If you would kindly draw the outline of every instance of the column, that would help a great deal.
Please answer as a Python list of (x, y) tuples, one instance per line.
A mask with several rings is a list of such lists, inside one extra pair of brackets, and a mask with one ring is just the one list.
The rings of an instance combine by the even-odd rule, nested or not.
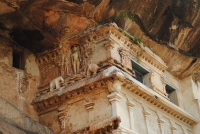
[(110, 102), (112, 106), (112, 117), (116, 117), (119, 116), (119, 108), (118, 104), (119, 106), (119, 102), (121, 98), (121, 97), (117, 92), (113, 92), (110, 94), (106, 96), (108, 97)]

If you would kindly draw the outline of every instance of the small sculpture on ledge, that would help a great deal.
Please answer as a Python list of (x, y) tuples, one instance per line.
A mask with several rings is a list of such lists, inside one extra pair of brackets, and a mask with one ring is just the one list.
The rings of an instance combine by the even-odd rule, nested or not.
[(62, 76), (60, 76), (54, 79), (50, 82), (50, 91), (53, 91), (55, 89), (59, 89), (64, 83), (64, 78), (63, 80)]
[(87, 69), (87, 73), (86, 71), (87, 77), (91, 76), (91, 74), (95, 75), (96, 74), (98, 69), (98, 65), (93, 63), (89, 64), (88, 63)]

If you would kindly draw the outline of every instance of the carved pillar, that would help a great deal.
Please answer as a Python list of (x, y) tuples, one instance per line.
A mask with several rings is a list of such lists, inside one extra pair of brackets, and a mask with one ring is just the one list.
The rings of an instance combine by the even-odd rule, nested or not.
[(68, 107), (61, 107), (57, 110), (59, 111), (58, 115), (57, 115), (61, 125), (60, 128), (61, 126), (61, 131), (65, 130), (67, 124), (65, 123), (67, 123), (66, 114), (69, 109)]
[(172, 134), (175, 134), (177, 129), (175, 126), (174, 122), (170, 121), (171, 127), (170, 127)]
[(128, 100), (127, 103), (129, 113), (130, 125), (130, 129), (134, 131), (135, 131), (135, 126), (133, 114), (133, 109), (135, 105), (134, 103)]
[(186, 129), (181, 126), (180, 125), (182, 132), (182, 134), (188, 134)]
[(106, 55), (108, 59), (112, 59), (112, 52), (111, 52), (114, 47), (114, 42), (112, 42), (112, 41), (108, 39), (108, 40), (104, 42), (104, 46), (106, 50)]
[(170, 127), (172, 128), (170, 128), (172, 132), (172, 134), (176, 134), (175, 133), (177, 129), (173, 126)]
[(119, 103), (118, 102), (120, 101), (121, 97), (117, 92), (113, 92), (106, 97), (108, 97), (110, 102), (111, 102), (112, 108), (112, 116), (115, 117), (119, 116), (119, 105), (118, 107)]
[(85, 103), (85, 106), (87, 110), (89, 113), (89, 125), (92, 121), (93, 113), (94, 103), (92, 102), (89, 102)]
[(145, 106), (143, 106), (143, 113), (145, 120), (146, 127), (147, 131), (147, 134), (151, 134), (149, 132), (149, 118), (150, 114), (147, 107)]
[(158, 121), (160, 132), (160, 134), (164, 134), (163, 127), (164, 122), (165, 123), (162, 119), (162, 115), (161, 115), (158, 113), (157, 112), (158, 117), (157, 121)]

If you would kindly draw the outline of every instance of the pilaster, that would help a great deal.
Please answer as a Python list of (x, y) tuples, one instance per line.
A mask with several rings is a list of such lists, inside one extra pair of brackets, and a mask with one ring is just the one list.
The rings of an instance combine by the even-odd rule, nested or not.
[(119, 116), (119, 102), (122, 97), (120, 96), (121, 95), (116, 92), (113, 92), (107, 96), (109, 99), (110, 104), (111, 102), (112, 108), (112, 116), (115, 117)]
[(93, 115), (93, 109), (95, 104), (92, 102), (87, 102), (86, 104), (85, 102), (85, 107), (86, 109), (89, 113), (89, 123), (91, 123), (94, 116)]
[(149, 120), (150, 112), (148, 111), (148, 107), (144, 106), (143, 107), (143, 113), (145, 121), (146, 126), (147, 134), (151, 134), (149, 132)]
[(135, 105), (133, 102), (128, 100), (127, 103), (129, 113), (130, 125), (130, 129), (134, 131), (135, 131), (135, 126), (133, 114), (133, 109)]
[(171, 127), (170, 127), (172, 134), (176, 134), (177, 127), (176, 129), (175, 124), (175, 123), (170, 120)]

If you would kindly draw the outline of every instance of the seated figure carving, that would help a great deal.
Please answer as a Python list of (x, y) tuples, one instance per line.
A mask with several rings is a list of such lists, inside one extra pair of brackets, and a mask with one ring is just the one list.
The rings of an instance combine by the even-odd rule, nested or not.
[(64, 83), (64, 79), (60, 76), (54, 79), (50, 82), (50, 91), (53, 91), (55, 89), (59, 89)]
[(87, 72), (87, 77), (91, 76), (92, 73), (93, 75), (96, 74), (96, 73), (98, 69), (98, 65), (93, 63), (89, 64), (88, 63), (87, 70), (86, 74)]

